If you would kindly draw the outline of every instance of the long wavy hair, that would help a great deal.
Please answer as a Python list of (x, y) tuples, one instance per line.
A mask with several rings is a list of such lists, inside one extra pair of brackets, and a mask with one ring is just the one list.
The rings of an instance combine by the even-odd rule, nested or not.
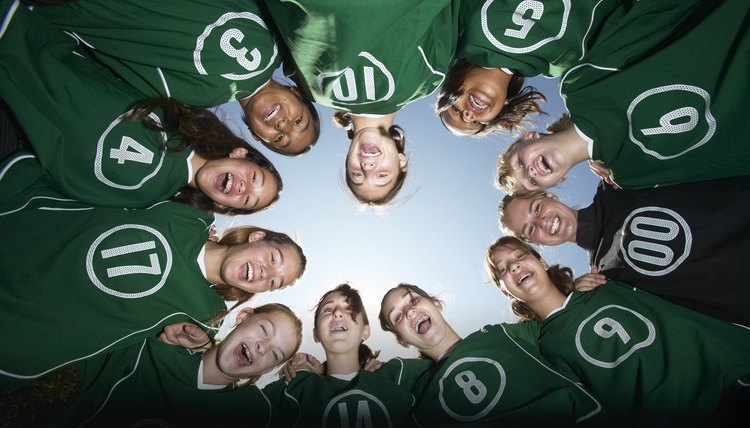
[[(542, 261), (541, 255), (532, 247), (526, 243), (515, 237), (509, 236), (498, 238), (488, 249), (485, 258), (485, 265), (491, 279), (503, 292), (510, 300), (513, 313), (519, 317), (519, 322), (531, 320), (541, 320), (528, 305), (512, 296), (507, 290), (501, 278), (501, 274), (499, 270), (492, 260), (492, 254), (497, 250), (503, 247), (509, 248), (513, 250), (519, 250)], [(548, 268), (547, 273), (556, 288), (566, 296), (575, 290), (574, 278), (572, 269), (558, 265), (553, 265)]]
[[(346, 301), (350, 308), (352, 318), (356, 323), (356, 317), (361, 314), (364, 326), (369, 326), (370, 324), (363, 302), (358, 290), (352, 287), (347, 283), (342, 283), (332, 290), (325, 293), (321, 298), (315, 307), (314, 321), (315, 325), (326, 298), (329, 294), (336, 293), (342, 294), (346, 299)], [(366, 363), (371, 359), (377, 358), (381, 351), (374, 351), (367, 345), (360, 341), (358, 352), (358, 361), (361, 369), (363, 369)], [(324, 364), (324, 371), (327, 372), (327, 361)]]
[[(190, 149), (194, 150), (198, 155), (208, 160), (227, 158), (234, 149), (239, 148), (247, 149), (246, 159), (272, 174), (278, 184), (278, 192), (272, 202), (266, 207), (255, 209), (220, 207), (202, 191), (188, 185), (183, 186), (171, 199), (175, 201), (188, 204), (202, 210), (230, 215), (254, 213), (268, 208), (276, 203), (283, 188), (283, 182), (281, 176), (273, 164), (263, 154), (236, 135), (210, 110), (188, 106), (172, 98), (146, 100), (136, 104), (126, 118), (130, 120), (142, 120), (149, 129), (158, 132), (165, 132), (170, 135), (162, 147), (166, 153), (177, 153)], [(161, 125), (148, 116), (157, 109), (163, 110), (163, 120)]]
[[(546, 102), (546, 97), (532, 86), (525, 86), (525, 77), (515, 74), (511, 78), (507, 90), (507, 103), (494, 118), (473, 133), (473, 137), (482, 137), (500, 131), (510, 131), (523, 129), (522, 122), (528, 114), (546, 114), (541, 107), (541, 103)], [(463, 59), (455, 59), (448, 71), (446, 77), (439, 90), (435, 111), (445, 126), (441, 114), (453, 105), (463, 93), (462, 86), (466, 76), (470, 70), (476, 66)]]

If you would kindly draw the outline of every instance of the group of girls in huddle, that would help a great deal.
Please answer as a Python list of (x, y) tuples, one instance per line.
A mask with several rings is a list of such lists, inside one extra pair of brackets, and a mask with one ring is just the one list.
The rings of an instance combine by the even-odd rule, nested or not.
[[(0, 387), (7, 392), (67, 365), (76, 367), (81, 397), (63, 414), (60, 424), (129, 425), (156, 418), (180, 425), (248, 419), (273, 426), (454, 426), (581, 424), (631, 426), (720, 422), (746, 405), (750, 366), (750, 332), (746, 327), (748, 316), (740, 285), (729, 280), (712, 301), (699, 286), (717, 275), (743, 276), (712, 266), (744, 251), (745, 222), (730, 223), (739, 209), (727, 210), (724, 235), (691, 233), (701, 227), (677, 196), (652, 195), (675, 203), (656, 210), (673, 216), (655, 220), (671, 238), (644, 256), (635, 238), (626, 249), (613, 241), (654, 218), (591, 220), (579, 229), (580, 213), (554, 211), (551, 194), (529, 192), (558, 185), (574, 164), (589, 160), (615, 202), (641, 208), (621, 190), (725, 179), (695, 188), (666, 187), (672, 195), (727, 186), (741, 197), (750, 154), (733, 131), (745, 115), (742, 99), (750, 67), (746, 23), (749, 5), (743, 1), (653, 0), (509, 1), (495, 0), (383, 1), (354, 6), (336, 0), (147, 2), (75, 1), (29, 9), (16, 1), (3, 0), (0, 33), (0, 95), (16, 116), (33, 149), (7, 158), (0, 171), (0, 224), (12, 232), (0, 256), (4, 325), (18, 326), (1, 337)], [(306, 256), (289, 235), (256, 227), (233, 229), (216, 241), (209, 236), (214, 214), (249, 214), (273, 206), (283, 188), (282, 176), (267, 157), (228, 130), (209, 108), (231, 101), (241, 104), (251, 136), (277, 154), (297, 156), (313, 148), (321, 130), (314, 102), (337, 109), (334, 119), (350, 140), (344, 180), (358, 202), (379, 206), (395, 200), (409, 172), (405, 128), (396, 124), (397, 110), (438, 90), (436, 113), (449, 132), (477, 137), (520, 129), (527, 116), (542, 113), (543, 94), (525, 84), (525, 76), (558, 77), (572, 122), (545, 135), (524, 135), (499, 158), (498, 183), (511, 197), (501, 205), (501, 220), (509, 233), (540, 244), (578, 242), (578, 231), (602, 275), (584, 276), (578, 291), (570, 269), (548, 265), (535, 250), (516, 237), (501, 238), (487, 250), (487, 268), (520, 319), (518, 323), (486, 326), (462, 339), (443, 317), (441, 300), (414, 285), (400, 284), (383, 295), (379, 316), (381, 329), (392, 332), (400, 345), (416, 347), (422, 358), (381, 361), (365, 343), (372, 330), (359, 292), (345, 283), (324, 294), (315, 309), (313, 338), (324, 348), (325, 362), (298, 352), (302, 338), (301, 322), (289, 307), (276, 303), (240, 311), (234, 329), (220, 342), (214, 333), (229, 304), (295, 284), (305, 270)], [(253, 385), (257, 377), (286, 362), (281, 379), (261, 389)], [(284, 86), (270, 77), (281, 61), (294, 86)], [(723, 247), (731, 249), (707, 258), (691, 253), (691, 247)], [(655, 274), (632, 260), (664, 267)]]

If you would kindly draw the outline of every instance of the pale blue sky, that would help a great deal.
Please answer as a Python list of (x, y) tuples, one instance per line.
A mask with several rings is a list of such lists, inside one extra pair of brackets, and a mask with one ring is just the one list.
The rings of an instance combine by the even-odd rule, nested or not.
[[(436, 94), (404, 107), (397, 115), (396, 122), (405, 129), (410, 162), (409, 176), (397, 203), (383, 212), (362, 209), (354, 200), (343, 182), (343, 165), (349, 141), (342, 130), (335, 127), (331, 120), (333, 110), (318, 106), (322, 128), (320, 140), (311, 152), (297, 158), (280, 156), (255, 143), (275, 164), (284, 179), (284, 190), (277, 205), (266, 212), (234, 218), (221, 217), (216, 221), (220, 231), (228, 225), (253, 224), (295, 236), (308, 257), (307, 271), (295, 285), (284, 290), (256, 296), (253, 305), (277, 301), (290, 305), (304, 321), (302, 350), (324, 359), (323, 349), (312, 340), (313, 308), (322, 294), (342, 282), (349, 282), (363, 294), (373, 333), (367, 342), (373, 349), (380, 349), (383, 361), (396, 356), (415, 357), (416, 351), (397, 346), (392, 335), (381, 331), (377, 319), (380, 300), (386, 291), (400, 282), (410, 282), (439, 295), (446, 303), (445, 316), (460, 335), (464, 336), (487, 324), (513, 321), (508, 301), (489, 280), (484, 268), (483, 259), (487, 247), (502, 234), (497, 222), (497, 205), (505, 194), (493, 186), (497, 157), (514, 138), (509, 135), (496, 135), (484, 139), (458, 138), (446, 131), (432, 112)], [(567, 204), (578, 207), (590, 204), (597, 181), (586, 165), (578, 165), (556, 191)], [(555, 79), (533, 78), (528, 81), (549, 97), (545, 109), (550, 115), (538, 117), (526, 126), (542, 128), (560, 116), (564, 108)], [(588, 271), (585, 252), (570, 244), (546, 249), (542, 252), (547, 261), (573, 267), (577, 276)], [(238, 132), (248, 137), (236, 102), (221, 107), (219, 114)]]

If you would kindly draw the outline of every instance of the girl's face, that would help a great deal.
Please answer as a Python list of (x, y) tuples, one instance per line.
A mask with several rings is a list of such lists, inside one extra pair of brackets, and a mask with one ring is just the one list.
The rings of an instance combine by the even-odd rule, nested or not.
[(553, 133), (538, 138), (520, 142), (517, 153), (510, 159), (513, 167), (513, 176), (517, 181), (515, 191), (528, 192), (540, 189), (545, 189), (555, 186), (563, 181), (567, 173), (573, 166), (562, 151), (558, 149), (557, 139)]
[(503, 222), (517, 237), (521, 237), (531, 242), (551, 246), (560, 245), (567, 242), (575, 242), (577, 231), (577, 212), (561, 202), (554, 194), (548, 193), (531, 199), (523, 198), (514, 198), (505, 207)]
[(275, 148), (283, 154), (294, 155), (304, 152), (313, 142), (315, 131), (315, 126), (311, 118), (308, 107), (296, 93), (284, 86), (272, 83), (250, 98), (244, 108), (247, 123), (256, 138)]
[(262, 239), (263, 235), (252, 233), (248, 243), (230, 246), (220, 262), (220, 277), (224, 283), (250, 293), (256, 293), (282, 289), (294, 283), (302, 274), (301, 259), (296, 249), (290, 244), (278, 244)]
[(252, 210), (258, 210), (269, 206), (275, 199), (278, 193), (278, 183), (274, 175), (245, 158), (248, 149), (238, 148), (231, 153), (229, 157), (208, 161), (196, 171), (195, 180), (196, 187), (214, 201), (216, 205), (222, 208), (228, 207)]
[(411, 345), (424, 352), (440, 346), (445, 337), (448, 326), (442, 315), (440, 306), (432, 300), (424, 297), (403, 287), (398, 287), (388, 293), (383, 301), (382, 311), (393, 331), (397, 335), (399, 342), (405, 345)]
[(350, 145), (346, 161), (346, 173), (352, 185), (352, 191), (362, 198), (368, 201), (376, 201), (383, 197), (396, 186), (400, 172), (407, 170), (408, 162), (406, 156), (398, 151), (396, 143), (382, 128), (368, 127), (355, 131)]
[(548, 267), (545, 262), (522, 250), (508, 246), (502, 246), (495, 249), (491, 255), (491, 260), (500, 274), (503, 290), (520, 301), (528, 303), (544, 293), (555, 288), (546, 271)]
[(291, 357), (297, 345), (296, 341), (297, 335), (295, 323), (285, 313), (275, 311), (268, 313), (249, 314), (218, 346), (217, 357), (217, 363), (220, 370), (227, 375), (234, 378), (245, 378), (266, 373), (279, 364)]
[(496, 117), (507, 103), (508, 75), (498, 68), (488, 69), (480, 67), (473, 67), (467, 73), (461, 87), (462, 95), (450, 106), (440, 114), (443, 123), (450, 129), (458, 134), (471, 135), (480, 130)]
[(358, 350), (359, 344), (369, 336), (371, 327), (365, 326), (362, 313), (354, 314), (352, 308), (349, 304), (345, 295), (339, 292), (331, 292), (326, 295), (318, 311), (318, 315), (315, 321), (314, 337), (316, 342), (320, 342), (326, 352), (344, 353)]

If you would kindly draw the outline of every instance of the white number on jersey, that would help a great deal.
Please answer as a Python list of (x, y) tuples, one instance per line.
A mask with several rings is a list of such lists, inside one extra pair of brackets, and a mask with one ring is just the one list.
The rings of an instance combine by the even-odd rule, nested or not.
[(250, 52), (250, 61), (247, 57), (248, 49), (245, 47), (238, 49), (233, 46), (231, 42), (234, 41), (241, 43), (245, 36), (239, 29), (231, 28), (223, 33), (221, 37), (220, 44), (221, 49), (229, 56), (237, 60), (238, 64), (248, 71), (255, 71), (261, 64), (261, 53), (257, 48), (253, 48)]
[(154, 157), (154, 153), (133, 139), (127, 136), (122, 136), (119, 148), (114, 148), (110, 149), (110, 158), (116, 160), (118, 164), (122, 165), (127, 161), (137, 162), (147, 164), (151, 164)]
[[(542, 17), (544, 10), (544, 5), (540, 1), (532, 0), (523, 0), (518, 6), (513, 14), (512, 19), (513, 23), (521, 27), (520, 29), (506, 29), (504, 33), (505, 36), (521, 39), (524, 39), (535, 23)], [(533, 11), (528, 19), (523, 17), (528, 11)]]

